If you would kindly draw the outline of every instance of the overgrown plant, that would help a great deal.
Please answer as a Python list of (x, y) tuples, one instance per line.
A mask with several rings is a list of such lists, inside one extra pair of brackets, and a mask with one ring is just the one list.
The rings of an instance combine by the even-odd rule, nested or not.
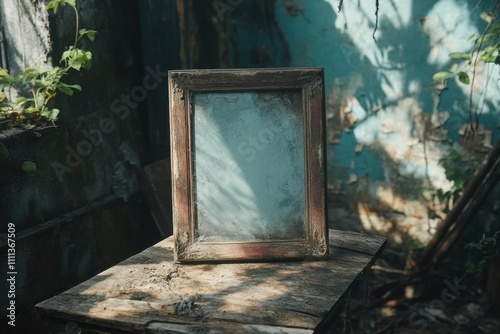
[[(88, 69), (91, 65), (92, 53), (78, 47), (80, 40), (85, 37), (91, 41), (95, 39), (96, 30), (79, 29), (79, 15), (76, 5), (76, 0), (50, 0), (46, 6), (47, 11), (51, 10), (56, 14), (60, 7), (69, 6), (74, 9), (76, 24), (74, 43), (62, 55), (60, 61), (61, 66), (45, 69), (33, 67), (27, 68), (20, 74), (16, 76), (10, 75), (6, 69), (0, 67), (0, 117), (8, 119), (11, 127), (18, 127), (26, 129), (40, 128), (49, 125), (54, 126), (60, 111), (53, 106), (53, 101), (58, 92), (72, 96), (75, 90), (81, 91), (80, 85), (63, 82), (64, 77), (72, 70)], [(14, 101), (10, 101), (5, 93), (6, 89), (16, 89), (19, 95)]]
[[(470, 85), (468, 104), (468, 121), (465, 136), (475, 133), (479, 126), (479, 120), (482, 113), (473, 105), (474, 88), (474, 84), (476, 76), (476, 71), (478, 63), (492, 63), (500, 66), (500, 22), (498, 22), (498, 13), (500, 9), (500, 1), (497, 0), (496, 4), (491, 12), (484, 12), (479, 15), (487, 24), (486, 28), (480, 36), (473, 34), (469, 36), (468, 40), (474, 40), (474, 45), (470, 52), (453, 52), (448, 55), (453, 61), (450, 71), (442, 71), (434, 74), (433, 79), (436, 83), (450, 78), (457, 77), (462, 84)], [(466, 63), (460, 67), (458, 62), (466, 60)]]
[(433, 198), (431, 211), (439, 217), (443, 219), (450, 211), (455, 203), (461, 195), (465, 187), (478, 167), (478, 162), (475, 160), (470, 160), (464, 161), (462, 155), (456, 149), (451, 149), (448, 153), (444, 155), (439, 159), (439, 164), (444, 168), (446, 179), (452, 183), (451, 188), (446, 190), (441, 188), (437, 189), (431, 188), (424, 190), (431, 190), (432, 200)]
[(466, 274), (471, 275), (477, 279), (479, 279), (484, 276), (484, 272), (486, 264), (486, 261), (494, 258), (500, 254), (500, 231), (496, 231), (493, 235), (487, 236), (484, 233), (482, 237), (478, 242), (472, 242), (466, 245), (464, 249), (468, 249), (472, 251), (476, 251), (480, 252), (481, 260), (477, 263), (469, 261), (466, 268)]

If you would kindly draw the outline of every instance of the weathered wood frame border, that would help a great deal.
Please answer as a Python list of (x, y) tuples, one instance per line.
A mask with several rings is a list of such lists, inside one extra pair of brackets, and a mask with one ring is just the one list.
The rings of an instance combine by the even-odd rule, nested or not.
[[(226, 261), (249, 261), (310, 258), (315, 259), (327, 258), (328, 252), (328, 238), (326, 200), (326, 171), (325, 118), (323, 68), (283, 68), (281, 69), (252, 69), (184, 70), (169, 71), (168, 80), (169, 92), (172, 178), (173, 216), (175, 248), (174, 255), (176, 262)], [(302, 94), (304, 129), (305, 189), (306, 201), (306, 239), (247, 242), (195, 242), (195, 213), (193, 183), (193, 151), (191, 98), (194, 92), (214, 92), (275, 91), (278, 90), (301, 90)]]

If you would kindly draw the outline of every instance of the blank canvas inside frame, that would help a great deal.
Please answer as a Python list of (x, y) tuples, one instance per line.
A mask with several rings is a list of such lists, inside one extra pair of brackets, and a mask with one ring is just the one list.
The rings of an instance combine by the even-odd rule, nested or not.
[(192, 99), (193, 136), (195, 144), (193, 148), (195, 203), (196, 238), (200, 242), (286, 240), (305, 238), (306, 230), (305, 221), (304, 136), (301, 91), (297, 90), (269, 92), (218, 92), (194, 93)]

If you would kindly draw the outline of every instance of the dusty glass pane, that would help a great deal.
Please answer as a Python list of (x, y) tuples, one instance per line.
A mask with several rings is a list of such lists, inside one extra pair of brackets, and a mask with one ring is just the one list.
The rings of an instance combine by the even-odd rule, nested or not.
[(219, 241), (248, 241), (305, 238), (304, 140), (301, 91), (276, 91), (274, 92), (226, 92), (194, 93), (193, 98), (193, 112), (195, 213), (198, 241), (202, 242)]

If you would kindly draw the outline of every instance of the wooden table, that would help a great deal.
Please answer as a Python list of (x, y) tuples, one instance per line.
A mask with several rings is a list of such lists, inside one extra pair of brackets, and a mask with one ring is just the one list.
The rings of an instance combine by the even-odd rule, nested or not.
[(385, 245), (385, 238), (371, 235), (334, 230), (330, 230), (330, 253), (328, 261), (310, 261), (257, 263), (181, 265), (173, 263), (173, 238), (168, 238), (90, 279), (64, 292), (36, 305), (36, 311), (45, 316), (76, 322), (82, 327), (89, 325), (104, 331), (115, 330), (138, 333), (302, 333), (323, 332), (331, 319), (341, 311), (343, 303), (356, 278), (368, 270)]

